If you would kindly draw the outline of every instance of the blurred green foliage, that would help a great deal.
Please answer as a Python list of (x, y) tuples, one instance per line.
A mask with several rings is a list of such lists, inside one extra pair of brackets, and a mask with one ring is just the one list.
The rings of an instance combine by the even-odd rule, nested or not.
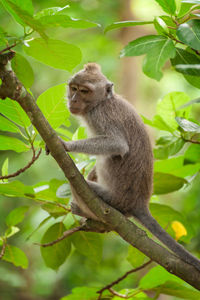
[[(154, 193), (150, 207), (155, 219), (175, 238), (175, 233), (170, 224), (175, 220), (183, 224), (187, 231), (187, 235), (181, 237), (180, 242), (191, 251), (200, 257), (200, 187), (199, 164), (200, 142), (199, 105), (198, 74), (198, 56), (194, 52), (188, 51), (187, 47), (199, 51), (199, 43), (191, 34), (191, 26), (198, 36), (199, 20), (188, 21), (186, 29), (182, 24), (177, 29), (177, 37), (187, 46), (183, 49), (175, 49), (173, 42), (168, 40), (169, 34), (175, 37), (172, 21), (168, 16), (157, 17), (163, 14), (159, 4), (165, 13), (183, 18), (198, 1), (185, 1), (180, 8), (181, 1), (150, 0), (130, 1), (130, 8), (138, 20), (129, 22), (129, 26), (144, 25), (149, 35), (132, 41), (127, 45), (123, 45), (124, 23), (119, 23), (124, 17), (125, 0), (110, 1), (102, 0), (74, 0), (67, 2), (63, 0), (34, 0), (32, 5), (30, 0), (0, 0), (0, 50), (16, 42), (16, 55), (12, 62), (13, 69), (26, 88), (30, 88), (45, 116), (61, 137), (67, 140), (86, 138), (86, 132), (69, 113), (65, 103), (66, 93), (65, 84), (71, 75), (71, 70), (76, 71), (89, 61), (96, 61), (102, 65), (103, 72), (113, 81), (121, 85), (120, 78), (124, 58), (119, 59), (120, 49), (122, 56), (147, 54), (143, 67), (144, 73), (150, 77), (161, 81), (159, 83), (147, 77), (136, 68), (138, 80), (138, 96), (141, 102), (136, 104), (143, 116), (143, 122), (157, 129), (151, 133), (156, 137), (155, 159)], [(6, 238), (9, 242), (0, 265), (0, 297), (5, 300), (18, 299), (81, 299), (96, 299), (96, 291), (128, 270), (141, 264), (147, 259), (113, 233), (102, 235), (91, 233), (77, 233), (68, 239), (52, 247), (41, 249), (41, 254), (34, 242), (48, 242), (59, 237), (64, 230), (78, 223), (78, 219), (65, 211), (70, 199), (70, 191), (63, 175), (54, 161), (42, 153), (39, 159), (24, 173), (13, 179), (6, 179), (0, 183), (0, 244), (2, 249)], [(45, 146), (21, 108), (9, 99), (0, 102), (0, 113), (7, 117), (0, 116), (0, 162), (3, 176), (14, 172), (31, 160), (33, 146), (37, 149)], [(121, 294), (128, 295), (135, 294), (134, 298), (149, 299), (142, 291), (148, 289), (154, 292), (156, 299), (160, 293), (171, 295), (181, 299), (200, 299), (199, 293), (181, 280), (170, 274), (159, 266), (155, 266), (141, 279), (141, 273), (132, 274), (118, 284), (117, 289)], [(81, 154), (72, 156), (81, 172), (86, 175), (95, 163), (95, 158)], [(161, 69), (169, 57), (174, 68), (183, 74), (177, 73), (166, 65), (162, 76)], [(155, 68), (156, 57), (167, 44), (167, 50)], [(150, 42), (147, 48), (137, 48), (144, 40)], [(184, 67), (180, 53), (188, 60)], [(51, 39), (47, 47), (45, 41), (48, 35)], [(121, 29), (104, 34), (104, 28), (106, 32), (112, 29)], [(149, 10), (155, 18), (149, 19)], [(157, 42), (157, 46), (152, 47), (152, 42)], [(129, 86), (133, 84), (126, 77)], [(105, 292), (105, 299), (110, 299)], [(189, 85), (192, 80), (193, 86)]]

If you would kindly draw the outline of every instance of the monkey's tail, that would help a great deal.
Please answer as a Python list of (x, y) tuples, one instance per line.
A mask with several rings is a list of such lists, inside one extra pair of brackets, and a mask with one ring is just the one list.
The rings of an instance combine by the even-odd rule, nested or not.
[(141, 212), (137, 215), (137, 219), (156, 237), (166, 246), (184, 261), (192, 265), (199, 271), (200, 271), (200, 260), (199, 260), (190, 253), (181, 245), (172, 238), (157, 222), (150, 213), (151, 212), (147, 211), (145, 212)]

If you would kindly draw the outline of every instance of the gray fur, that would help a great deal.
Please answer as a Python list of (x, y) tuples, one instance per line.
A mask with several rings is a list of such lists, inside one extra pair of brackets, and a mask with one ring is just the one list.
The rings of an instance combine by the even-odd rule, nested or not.
[[(82, 70), (73, 76), (69, 84), (69, 109), (74, 113), (82, 117), (90, 132), (91, 136), (89, 139), (69, 142), (63, 142), (67, 151), (93, 154), (97, 155), (97, 160), (95, 174), (95, 182), (88, 180), (88, 184), (99, 197), (113, 207), (117, 209), (127, 217), (134, 216), (161, 241), (177, 255), (185, 261), (190, 263), (200, 270), (200, 261), (194, 257), (165, 232), (151, 215), (148, 208), (148, 203), (152, 194), (153, 182), (153, 157), (151, 143), (142, 120), (131, 105), (119, 95), (115, 94), (112, 90), (112, 85), (101, 72), (99, 66), (94, 64), (89, 64)], [(86, 206), (72, 189), (74, 200), (78, 206), (73, 205), (75, 213), (88, 217), (98, 219)], [(81, 91), (84, 87), (88, 92), (84, 93)]]

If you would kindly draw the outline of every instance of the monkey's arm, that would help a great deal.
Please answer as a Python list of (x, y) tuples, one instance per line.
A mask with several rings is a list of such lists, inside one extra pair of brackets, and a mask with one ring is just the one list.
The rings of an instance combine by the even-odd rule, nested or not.
[(67, 141), (62, 141), (66, 151), (70, 152), (74, 152), (90, 154), (99, 155), (97, 154), (112, 155), (119, 155), (123, 157), (129, 150), (129, 147), (127, 142), (123, 138), (112, 136), (101, 135), (101, 136), (92, 137), (92, 138), (75, 141), (65, 142)]

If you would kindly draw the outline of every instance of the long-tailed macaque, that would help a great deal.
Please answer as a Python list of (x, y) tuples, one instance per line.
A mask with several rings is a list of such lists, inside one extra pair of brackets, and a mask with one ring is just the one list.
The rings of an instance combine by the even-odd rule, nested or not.
[[(90, 134), (90, 138), (82, 140), (66, 142), (63, 141), (66, 151), (92, 154), (97, 156), (97, 160), (95, 169), (89, 177), (96, 181), (87, 180), (90, 187), (101, 199), (111, 206), (115, 208), (128, 217), (132, 216), (136, 218), (165, 245), (184, 261), (191, 264), (200, 270), (200, 261), (188, 252), (169, 235), (165, 231), (152, 216), (148, 207), (148, 203), (152, 193), (153, 169), (153, 160), (152, 149), (149, 137), (145, 129), (143, 122), (132, 106), (119, 95), (115, 94), (113, 90), (113, 85), (101, 72), (100, 66), (94, 63), (88, 63), (84, 68), (73, 76), (69, 83), (68, 98), (69, 99), (68, 106), (72, 114), (80, 116), (86, 125)], [(74, 213), (90, 218), (98, 219), (80, 199), (73, 190), (74, 199), (72, 207)]]

